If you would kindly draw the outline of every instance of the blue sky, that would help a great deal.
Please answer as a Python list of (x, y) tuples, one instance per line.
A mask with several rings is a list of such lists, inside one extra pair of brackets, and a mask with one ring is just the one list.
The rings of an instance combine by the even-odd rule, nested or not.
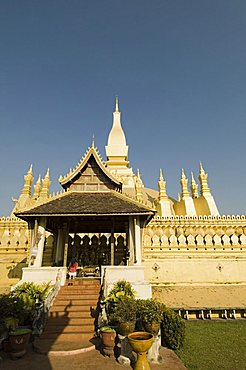
[(182, 166), (188, 176), (192, 170), (197, 177), (201, 160), (209, 176), (209, 184), (221, 214), (246, 214), (246, 167), (245, 163), (246, 113), (246, 2), (237, 0), (153, 0), (114, 0), (110, 1), (60, 0), (14, 0), (8, 1), (0, 0), (0, 126), (1, 130), (0, 161), (0, 215), (8, 215), (13, 207), (11, 197), (18, 197), (23, 185), (23, 177), (32, 162), (36, 181), (40, 172), (42, 177), (49, 166), (52, 180), (51, 191), (61, 190), (57, 179), (77, 163), (89, 145), (93, 134), (98, 148), (104, 157), (107, 137), (111, 127), (115, 95), (119, 95), (122, 120), (128, 143), (130, 163), (134, 170), (140, 169), (145, 186), (156, 188), (160, 166), (163, 170), (169, 195), (175, 198), (180, 190), (179, 180)]

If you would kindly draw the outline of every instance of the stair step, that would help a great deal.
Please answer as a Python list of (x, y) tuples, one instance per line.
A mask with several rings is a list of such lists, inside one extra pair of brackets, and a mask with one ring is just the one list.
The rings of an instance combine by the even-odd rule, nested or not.
[(91, 331), (87, 333), (62, 333), (58, 335), (57, 333), (44, 333), (42, 334), (42, 338), (43, 340), (52, 339), (57, 342), (60, 341), (81, 341), (89, 340), (94, 336), (94, 332)]
[[(75, 312), (90, 312), (90, 305), (86, 304), (81, 304), (79, 305), (74, 305), (68, 306), (60, 305), (52, 306), (50, 310), (50, 312), (58, 312), (65, 311), (65, 314), (72, 311)], [(93, 309), (97, 308), (95, 307), (95, 305)]]
[[(90, 309), (87, 308), (87, 310), (81, 311), (72, 311), (68, 312), (60, 311), (55, 311), (49, 312), (49, 318), (53, 319), (56, 318), (83, 318), (81, 319), (91, 318), (92, 315)], [(93, 316), (94, 318), (94, 315)]]
[(58, 325), (54, 326), (55, 325), (49, 325), (49, 323), (47, 323), (44, 332), (45, 335), (49, 333), (55, 333), (59, 335), (59, 334), (66, 333), (84, 333), (93, 332), (94, 330), (94, 324), (75, 325), (70, 325), (66, 326), (62, 325)]
[(73, 317), (69, 318), (64, 316), (62, 317), (58, 317), (50, 318), (47, 323), (47, 326), (55, 326), (64, 325), (68, 326), (73, 325), (80, 325), (89, 324), (94, 325), (95, 318), (91, 317)]
[(83, 286), (87, 285), (100, 286), (100, 278), (99, 280), (89, 279), (70, 279), (65, 281), (65, 286)]
[(97, 304), (97, 300), (95, 299), (83, 299), (79, 300), (61, 299), (56, 299), (54, 303), (53, 307), (56, 307), (63, 306), (65, 310), (68, 307), (85, 306), (96, 306)]
[(97, 302), (98, 298), (98, 294), (88, 293), (76, 293), (78, 294), (70, 293), (59, 293), (56, 298), (55, 302), (61, 300), (70, 300), (74, 301), (81, 300), (89, 299), (96, 300)]
[(100, 287), (94, 286), (84, 285), (86, 286), (67, 286), (61, 287), (59, 293), (77, 293), (86, 292), (86, 293), (90, 292), (99, 294), (100, 292)]
[(93, 339), (92, 337), (86, 340), (80, 341), (81, 340), (75, 341), (64, 341), (62, 340), (58, 341), (51, 339), (42, 339), (42, 337), (40, 338), (36, 338), (33, 344), (34, 351), (39, 353), (42, 354), (46, 354), (50, 351), (71, 351), (84, 348), (89, 348), (94, 345), (93, 344), (89, 339)]

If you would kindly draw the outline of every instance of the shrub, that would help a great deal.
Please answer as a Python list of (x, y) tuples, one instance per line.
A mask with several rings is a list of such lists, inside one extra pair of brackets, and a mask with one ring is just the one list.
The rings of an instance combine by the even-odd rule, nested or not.
[(120, 297), (125, 296), (133, 298), (135, 297), (135, 292), (133, 288), (132, 287), (131, 283), (126, 281), (127, 280), (121, 280), (117, 282), (116, 282), (110, 292), (108, 296), (108, 297), (112, 296), (113, 297)]
[(115, 322), (127, 322), (136, 321), (137, 307), (137, 301), (133, 298), (125, 296), (120, 299), (120, 300), (117, 304), (116, 309), (109, 316), (110, 321)]
[(140, 321), (148, 323), (159, 322), (159, 323), (162, 321), (163, 317), (163, 312), (165, 307), (164, 304), (156, 300), (157, 299), (141, 299), (137, 300), (137, 317)]
[(44, 301), (51, 289), (51, 284), (47, 283), (40, 285), (36, 284), (32, 282), (25, 282), (15, 288), (11, 294), (11, 296), (14, 300), (15, 304), (15, 313), (19, 320), (19, 324), (22, 325), (31, 324), (33, 320), (35, 311), (35, 303), (38, 301)]
[(185, 324), (183, 319), (176, 313), (171, 309), (165, 307), (163, 313), (163, 317), (161, 329), (162, 345), (166, 345), (169, 348), (175, 350), (180, 348), (183, 344), (185, 336)]

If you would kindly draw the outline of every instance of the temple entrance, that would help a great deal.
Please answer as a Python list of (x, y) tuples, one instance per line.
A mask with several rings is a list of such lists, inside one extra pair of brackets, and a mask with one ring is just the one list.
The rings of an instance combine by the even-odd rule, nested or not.
[(113, 257), (114, 261), (114, 265), (127, 265), (128, 253), (127, 242), (126, 237), (126, 233), (117, 233), (113, 236), (109, 233), (87, 233), (89, 234), (81, 233), (69, 233), (68, 247), (67, 262), (68, 267), (72, 259), (76, 260), (79, 265), (79, 269), (83, 274), (83, 271), (88, 271), (99, 267), (99, 272), (102, 265), (111, 265), (111, 259), (112, 243), (114, 248), (114, 253)]

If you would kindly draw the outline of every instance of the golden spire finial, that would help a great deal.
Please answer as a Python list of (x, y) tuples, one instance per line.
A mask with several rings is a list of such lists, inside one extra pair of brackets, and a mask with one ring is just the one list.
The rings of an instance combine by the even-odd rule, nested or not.
[(49, 174), (50, 176), (49, 172), (49, 168), (48, 168), (46, 173), (45, 178), (49, 178)]
[(27, 174), (31, 174), (32, 176), (32, 164), (31, 164), (29, 169), (27, 173)]
[(32, 164), (24, 177), (24, 185), (21, 193), (24, 194), (28, 195), (30, 198), (31, 194), (31, 187), (34, 179), (32, 173)]
[(50, 178), (49, 168), (48, 168), (45, 176), (43, 180), (42, 178), (42, 188), (40, 193), (40, 197), (43, 198), (48, 198), (49, 196), (49, 188), (51, 183)]
[(91, 145), (93, 149), (95, 146), (95, 137), (93, 133), (92, 140), (92, 145)]
[(202, 163), (200, 160), (200, 174), (205, 174), (205, 172), (202, 165)]
[(160, 175), (158, 183), (159, 191), (159, 200), (163, 200), (168, 199), (166, 192), (166, 181), (165, 181), (163, 176), (162, 169), (160, 169)]
[(119, 106), (118, 97), (116, 94), (115, 107), (115, 112), (119, 112)]
[(181, 177), (182, 179), (186, 179), (186, 174), (185, 176), (184, 168), (182, 168), (181, 173)]
[(40, 195), (41, 187), (41, 175), (39, 175), (39, 176), (35, 185), (34, 184), (34, 189), (33, 198), (37, 199)]
[(192, 171), (191, 172), (191, 183), (195, 183), (194, 175)]
[(182, 199), (186, 197), (189, 197), (188, 184), (188, 179), (187, 179), (183, 168), (182, 167), (181, 176), (180, 182), (181, 186), (182, 194)]
[(143, 195), (142, 190), (143, 185), (140, 175), (139, 169), (137, 169), (137, 174), (135, 186), (136, 188), (136, 196), (138, 201), (141, 201), (143, 199)]
[(203, 168), (201, 161), (200, 164), (200, 172), (198, 177), (200, 182), (201, 190), (201, 195), (203, 195), (205, 193), (210, 193), (210, 189), (209, 188), (207, 179), (208, 175)]
[(198, 186), (194, 178), (193, 172), (191, 172), (191, 184), (190, 189), (192, 194), (192, 198), (198, 198)]

